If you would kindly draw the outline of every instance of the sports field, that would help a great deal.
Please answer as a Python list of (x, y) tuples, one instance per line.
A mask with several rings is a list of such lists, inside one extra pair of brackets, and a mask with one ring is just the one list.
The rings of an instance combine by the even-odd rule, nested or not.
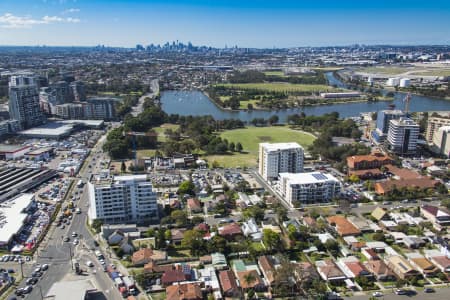
[(220, 136), (228, 140), (228, 142), (241, 143), (244, 149), (243, 153), (236, 153), (225, 155), (212, 155), (205, 157), (211, 165), (213, 161), (218, 162), (221, 167), (252, 167), (256, 166), (257, 162), (258, 151), (259, 143), (266, 142), (272, 143), (283, 142), (296, 142), (306, 148), (308, 146), (315, 140), (315, 137), (307, 133), (301, 131), (293, 130), (285, 126), (275, 126), (271, 127), (249, 127), (242, 129), (231, 130), (223, 132)]

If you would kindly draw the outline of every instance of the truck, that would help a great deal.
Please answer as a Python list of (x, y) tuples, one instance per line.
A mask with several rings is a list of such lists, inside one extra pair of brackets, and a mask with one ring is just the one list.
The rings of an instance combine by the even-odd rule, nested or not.
[(134, 279), (128, 276), (124, 277), (123, 276), (123, 281), (127, 289), (128, 289), (129, 295), (135, 295), (137, 291), (136, 288)]

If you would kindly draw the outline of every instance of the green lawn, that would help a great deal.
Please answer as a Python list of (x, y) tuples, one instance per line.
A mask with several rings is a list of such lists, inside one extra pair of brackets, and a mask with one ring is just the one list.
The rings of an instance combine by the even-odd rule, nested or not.
[(240, 104), (239, 109), (248, 109), (248, 104), (252, 104), (254, 108), (258, 106), (257, 104), (258, 100), (247, 100), (245, 101), (240, 101)]
[(247, 128), (224, 131), (220, 136), (233, 143), (241, 142), (245, 153), (237, 153), (225, 155), (210, 155), (205, 158), (210, 162), (217, 161), (221, 167), (251, 167), (256, 165), (257, 161), (259, 143), (267, 142), (271, 143), (286, 142), (296, 142), (305, 147), (309, 146), (316, 139), (312, 135), (299, 131), (293, 130), (285, 126), (276, 126), (272, 127), (247, 127)]
[(267, 76), (277, 76), (286, 77), (286, 76), (283, 71), (264, 71), (263, 73)]
[(151, 298), (154, 300), (165, 300), (166, 298), (166, 292), (159, 292), (157, 293), (151, 293)]
[(335, 91), (339, 90), (326, 85), (314, 84), (308, 85), (310, 84), (300, 84), (278, 83), (244, 83), (242, 84), (220, 84), (217, 86), (231, 87), (244, 90), (247, 89), (254, 89), (262, 91), (288, 92), (313, 92)]
[(180, 125), (174, 124), (165, 123), (158, 127), (154, 127), (153, 129), (158, 133), (158, 142), (164, 142), (166, 141), (166, 137), (164, 133), (165, 130), (168, 129), (176, 130), (180, 127), (178, 126)]

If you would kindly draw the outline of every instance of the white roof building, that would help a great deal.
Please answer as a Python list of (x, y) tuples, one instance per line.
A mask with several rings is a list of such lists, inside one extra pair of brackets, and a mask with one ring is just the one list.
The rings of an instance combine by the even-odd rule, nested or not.
[(32, 203), (34, 199), (34, 195), (30, 193), (22, 194), (10, 200), (5, 201), (0, 204), (0, 248), (9, 244), (13, 236), (21, 230), (29, 214), (25, 212), (29, 207)]

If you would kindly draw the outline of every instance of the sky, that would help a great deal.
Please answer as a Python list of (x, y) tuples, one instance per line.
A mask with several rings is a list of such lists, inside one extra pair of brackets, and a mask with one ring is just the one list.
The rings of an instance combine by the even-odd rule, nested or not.
[(232, 46), (261, 48), (348, 45), (353, 44), (385, 44), (406, 45), (429, 44), (450, 44), (450, 0), (444, 0), (357, 0), (207, 0), (23, 0), (0, 0), (0, 45), (94, 46), (99, 45), (133, 47), (137, 44), (162, 44), (169, 41), (191, 42), (195, 45), (204, 45), (216, 47)]

